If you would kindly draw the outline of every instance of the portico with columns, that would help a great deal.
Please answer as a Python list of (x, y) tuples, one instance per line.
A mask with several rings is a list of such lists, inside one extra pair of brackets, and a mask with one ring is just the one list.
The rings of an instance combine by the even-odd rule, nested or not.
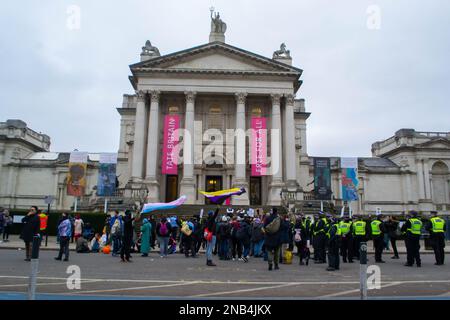
[[(135, 95), (125, 95), (123, 106), (117, 109), (122, 116), (122, 129), (121, 138), (118, 168), (121, 182), (136, 190), (144, 188), (148, 190), (147, 202), (164, 202), (183, 195), (187, 196), (187, 204), (205, 204), (205, 198), (199, 194), (198, 190), (212, 191), (242, 186), (248, 192), (232, 199), (232, 205), (279, 205), (281, 189), (300, 190), (300, 160), (306, 153), (306, 143), (301, 147), (302, 141), (307, 136), (296, 128), (303, 128), (306, 132), (303, 100), (296, 100), (295, 96), (301, 85), (300, 77), (303, 71), (292, 66), (290, 53), (284, 44), (269, 58), (226, 44), (224, 35), (217, 37), (217, 27), (207, 44), (165, 55), (161, 54), (148, 40), (142, 50), (140, 63), (130, 65), (131, 75), (129, 79), (135, 91)], [(164, 117), (169, 114), (178, 114), (180, 119), (180, 160), (176, 175), (164, 175), (161, 170), (163, 146)], [(250, 131), (252, 117), (264, 117), (267, 121), (267, 175), (252, 177)]]

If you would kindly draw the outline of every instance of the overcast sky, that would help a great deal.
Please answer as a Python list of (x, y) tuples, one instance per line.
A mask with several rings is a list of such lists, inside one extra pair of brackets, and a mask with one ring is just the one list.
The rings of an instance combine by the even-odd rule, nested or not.
[[(284, 41), (292, 56), (294, 65), (304, 70), (302, 77), (304, 82), (296, 98), (305, 98), (307, 111), (312, 113), (307, 123), (308, 153), (313, 156), (371, 156), (371, 143), (391, 137), (399, 128), (414, 128), (421, 131), (450, 131), (450, 19), (450, 1), (374, 0), (335, 1), (315, 0), (271, 1), (254, 0), (238, 1), (221, 0), (115, 1), (98, 0), (76, 1), (2, 1), (0, 5), (0, 122), (9, 119), (22, 119), (33, 129), (51, 136), (51, 151), (62, 151), (117, 152), (119, 140), (120, 118), (115, 108), (121, 106), (123, 93), (134, 93), (128, 80), (129, 64), (138, 62), (141, 48), (148, 38), (164, 55), (208, 42), (210, 27), (210, 6), (214, 6), (227, 24), (226, 43), (269, 57)], [(66, 12), (70, 5), (79, 5), (81, 16), (79, 29), (67, 28), (71, 16)], [(377, 14), (367, 8), (375, 4), (380, 10), (380, 24), (377, 30)]]

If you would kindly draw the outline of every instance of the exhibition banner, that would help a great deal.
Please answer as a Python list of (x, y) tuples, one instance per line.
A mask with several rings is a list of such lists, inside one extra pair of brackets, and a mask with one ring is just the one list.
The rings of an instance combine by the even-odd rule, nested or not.
[(358, 176), (358, 158), (341, 158), (341, 167), (342, 189), (342, 199), (345, 201), (354, 201), (358, 200), (358, 183), (359, 185)]
[(179, 137), (180, 119), (180, 115), (169, 114), (165, 116), (164, 125), (163, 147), (162, 168), (162, 174), (171, 175), (177, 175), (178, 173), (177, 167), (178, 163), (178, 149)]
[(84, 152), (71, 152), (69, 160), (69, 168), (67, 180), (67, 194), (72, 196), (79, 197), (83, 196), (85, 191), (86, 185), (86, 173), (87, 167), (88, 153)]
[(97, 191), (97, 196), (112, 196), (116, 189), (116, 175), (117, 157), (117, 153), (102, 153), (100, 155), (98, 176)]
[(266, 175), (267, 169), (267, 118), (263, 117), (252, 117), (251, 120), (251, 173), (252, 176), (262, 176)]
[(330, 158), (323, 158), (317, 157), (319, 158), (314, 158), (314, 192), (316, 200), (331, 200), (331, 193), (332, 195), (331, 186), (331, 179)]

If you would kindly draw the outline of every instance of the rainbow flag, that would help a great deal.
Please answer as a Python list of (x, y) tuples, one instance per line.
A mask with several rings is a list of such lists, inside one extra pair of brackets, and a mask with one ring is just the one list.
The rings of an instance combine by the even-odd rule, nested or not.
[(177, 207), (181, 205), (186, 201), (187, 197), (183, 194), (181, 197), (171, 202), (167, 203), (150, 203), (144, 204), (143, 209), (142, 207), (141, 213), (148, 213), (157, 210), (163, 210), (172, 209)]
[(245, 188), (234, 188), (230, 189), (222, 190), (212, 192), (198, 191), (202, 194), (212, 202), (216, 204), (223, 204), (223, 202), (229, 198), (234, 195), (240, 195), (246, 192)]

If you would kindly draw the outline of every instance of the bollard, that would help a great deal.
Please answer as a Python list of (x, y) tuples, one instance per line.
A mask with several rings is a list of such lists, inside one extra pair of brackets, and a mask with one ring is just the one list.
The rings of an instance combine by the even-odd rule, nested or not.
[(367, 244), (366, 242), (362, 242), (361, 241), (359, 251), (360, 249), (360, 295), (362, 300), (366, 300), (367, 298)]
[(31, 261), (31, 272), (29, 280), (28, 295), (28, 299), (31, 300), (35, 300), (35, 296), (36, 286), (37, 277), (39, 261), (39, 250), (40, 242), (41, 240), (39, 235), (35, 235), (33, 238), (32, 246)]

